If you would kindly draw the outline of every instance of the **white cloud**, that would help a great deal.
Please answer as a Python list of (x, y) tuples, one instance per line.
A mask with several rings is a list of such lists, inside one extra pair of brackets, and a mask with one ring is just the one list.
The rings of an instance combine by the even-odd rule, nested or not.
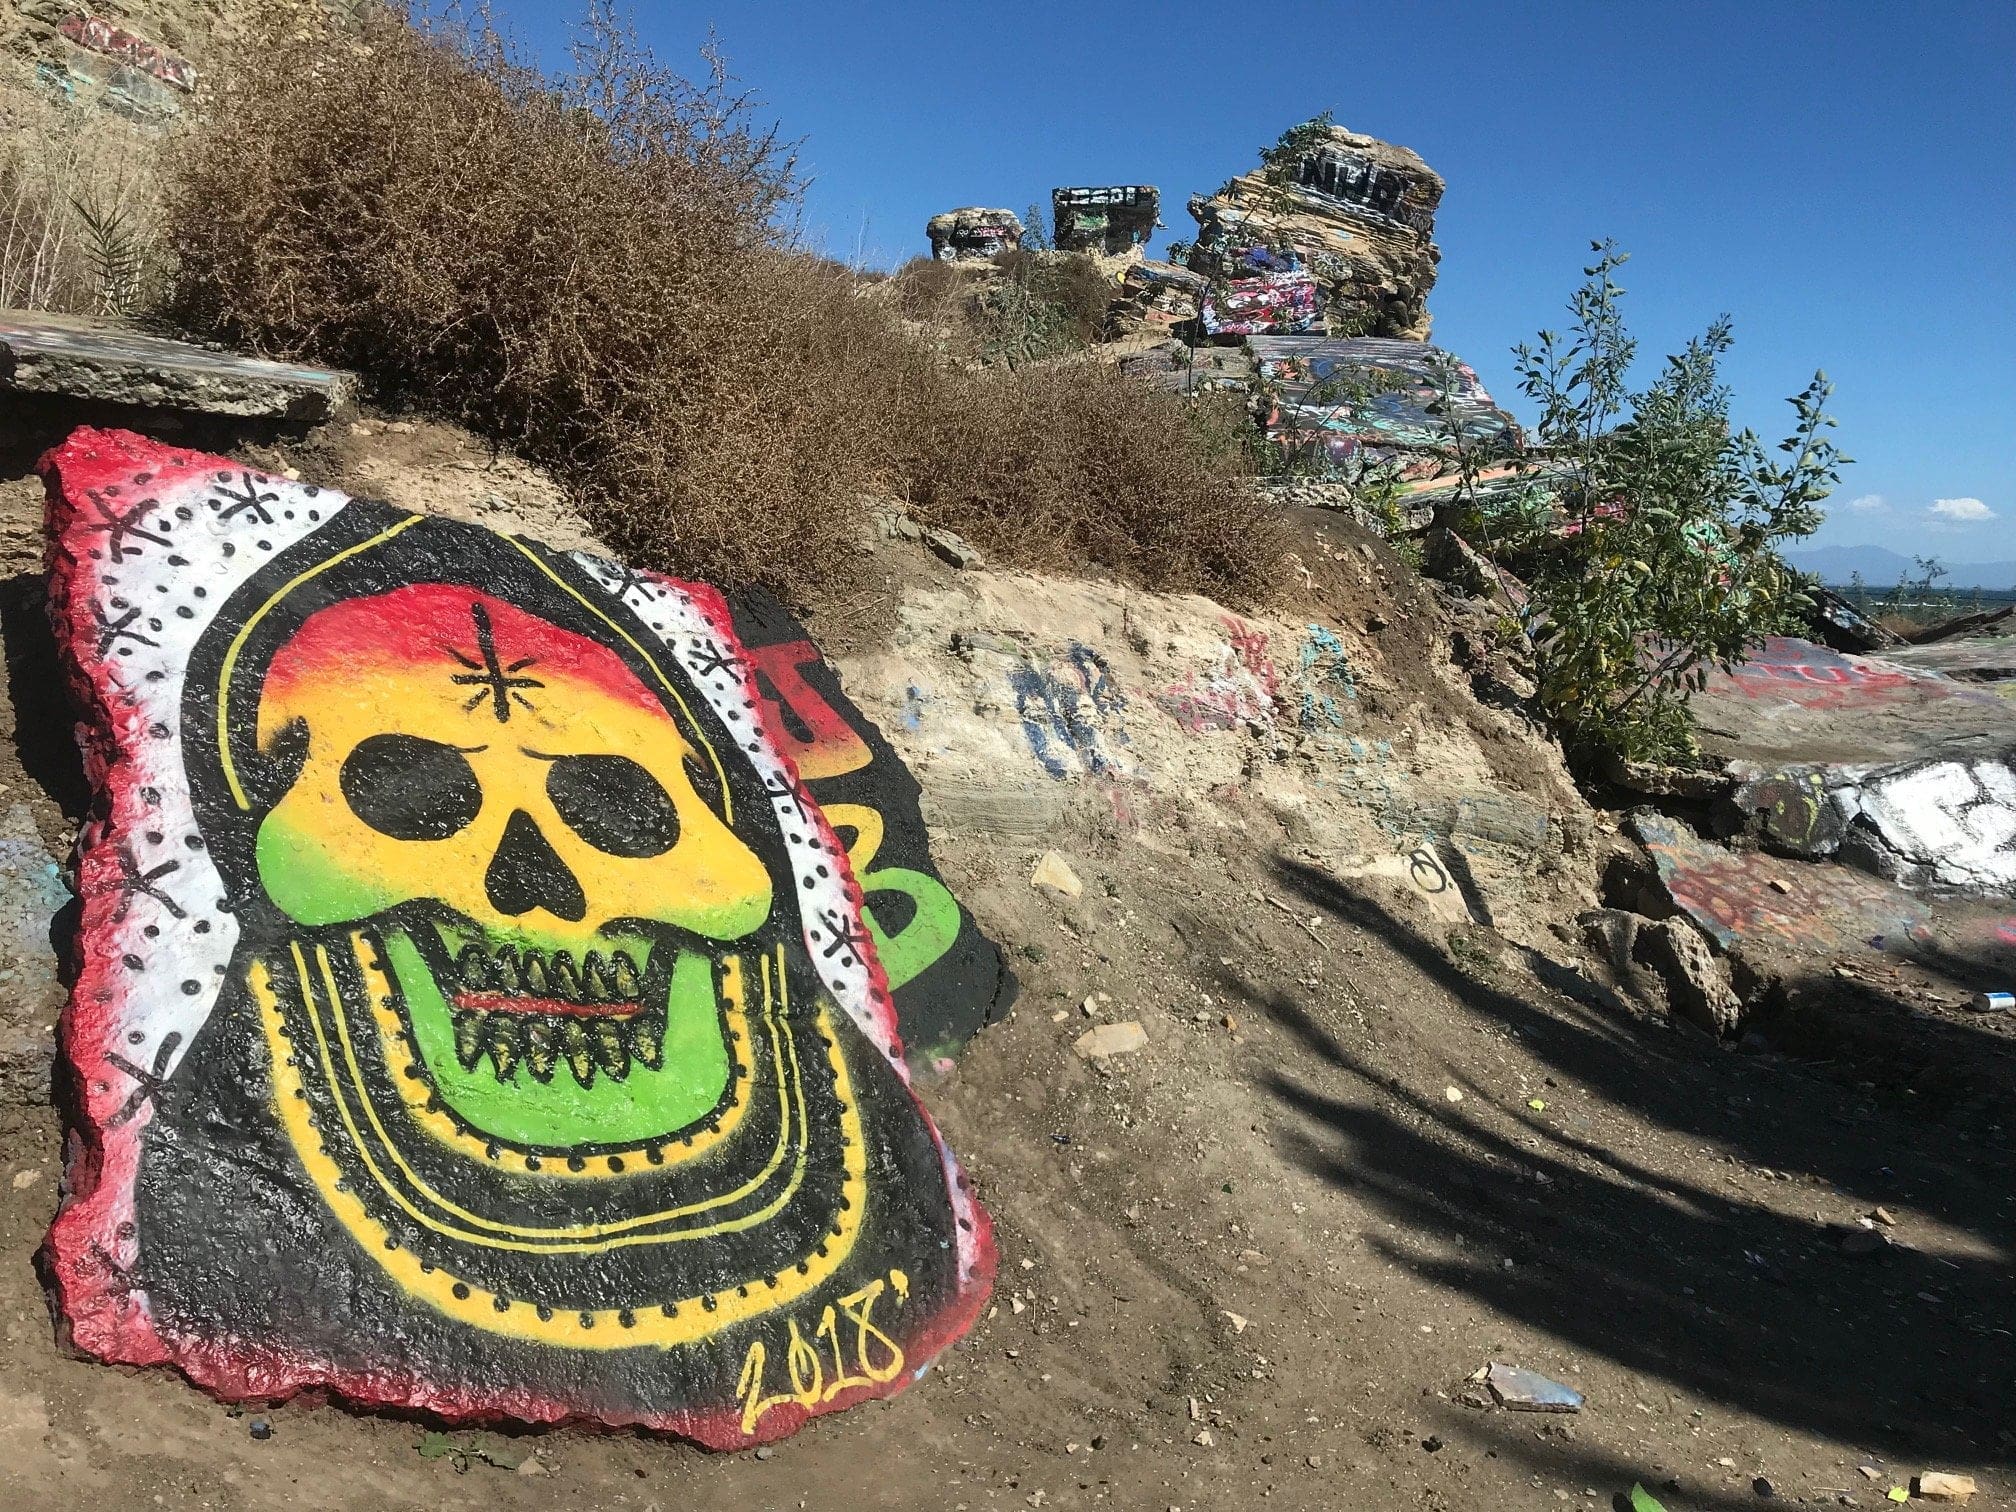
[(1978, 522), (1996, 518), (1996, 512), (1978, 498), (1964, 497), (1948, 499), (1937, 499), (1929, 507), (1928, 513), (1938, 519), (1955, 522)]
[(1879, 494), (1868, 494), (1855, 498), (1847, 503), (1846, 508), (1851, 512), (1866, 514), (1882, 512), (1888, 509), (1887, 499)]

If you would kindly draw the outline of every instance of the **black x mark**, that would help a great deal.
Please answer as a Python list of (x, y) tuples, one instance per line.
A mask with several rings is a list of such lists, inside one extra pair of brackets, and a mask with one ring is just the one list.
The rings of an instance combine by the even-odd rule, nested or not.
[(258, 524), (271, 524), (274, 518), (267, 506), (277, 500), (277, 492), (261, 491), (251, 472), (244, 472), (239, 486), (242, 492), (234, 491), (228, 479), (219, 486), (220, 497), (210, 501), (218, 507), (218, 519), (228, 520), (238, 513), (249, 510)]
[(171, 1032), (163, 1039), (154, 1057), (151, 1071), (138, 1067), (117, 1052), (107, 1052), (105, 1059), (132, 1078), (138, 1085), (118, 1111), (107, 1120), (107, 1127), (118, 1127), (131, 1120), (146, 1106), (157, 1099), (165, 1092), (167, 1066), (182, 1038), (180, 1032)]
[(109, 620), (104, 609), (94, 601), (91, 608), (99, 629), (97, 652), (102, 657), (122, 638), (143, 646), (158, 647), (159, 642), (129, 627), (141, 614), (138, 606), (129, 608), (116, 620)]
[(159, 879), (179, 870), (180, 862), (172, 858), (144, 872), (129, 848), (122, 846), (118, 854), (121, 875), (120, 884), (122, 896), (113, 916), (114, 923), (125, 920), (136, 896), (145, 895), (160, 903), (175, 920), (186, 918), (186, 912), (172, 896), (156, 885)]
[(141, 500), (122, 513), (100, 490), (86, 489), (87, 497), (100, 516), (90, 529), (104, 533), (114, 562), (122, 561), (126, 554), (139, 555), (139, 549), (125, 545), (125, 537), (132, 536), (164, 547), (170, 544), (166, 539), (144, 529), (137, 522), (149, 511), (159, 507), (158, 500), (150, 498)]

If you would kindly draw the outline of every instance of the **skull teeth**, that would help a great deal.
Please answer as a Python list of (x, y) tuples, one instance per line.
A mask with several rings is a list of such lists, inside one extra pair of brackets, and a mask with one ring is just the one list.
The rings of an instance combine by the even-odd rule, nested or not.
[(493, 950), (474, 942), (464, 945), (455, 962), (455, 976), (464, 992), (531, 996), (580, 1005), (609, 1005), (613, 1008), (637, 1004), (641, 989), (641, 972), (629, 953), (620, 949), (607, 956), (596, 950), (588, 951), (578, 965), (568, 950), (546, 952), (507, 945)]
[(634, 1061), (656, 1071), (663, 1065), (664, 1013), (585, 1018), (577, 1015), (527, 1013), (507, 1010), (468, 1010), (454, 1014), (455, 1051), (465, 1069), (472, 1070), (488, 1058), (499, 1082), (512, 1083), (521, 1067), (540, 1083), (548, 1083), (562, 1064), (583, 1088), (591, 1087), (599, 1074), (617, 1082), (626, 1079)]

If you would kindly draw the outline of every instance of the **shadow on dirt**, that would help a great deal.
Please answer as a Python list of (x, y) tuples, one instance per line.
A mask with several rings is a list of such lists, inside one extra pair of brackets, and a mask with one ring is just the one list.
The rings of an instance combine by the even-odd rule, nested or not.
[[(1855, 1109), (1856, 1095), (1800, 1063), (1739, 1055), (1564, 1002), (1532, 1002), (1454, 964), (1436, 944), (1361, 892), (1317, 869), (1282, 858), (1273, 864), (1278, 881), (1310, 903), (1382, 939), (1483, 1027), (1508, 1031), (1562, 1080), (1702, 1150), (1692, 1177), (1637, 1165), (1619, 1142), (1576, 1133), (1587, 1122), (1572, 1105), (1537, 1113), (1504, 1088), (1470, 1085), (1461, 1104), (1403, 1078), (1374, 1043), (1361, 1054), (1290, 998), (1247, 988), (1280, 1025), (1341, 1076), (1270, 1074), (1264, 1085), (1295, 1116), (1283, 1139), (1289, 1158), (1376, 1206), (1399, 1228), (1443, 1236), (1460, 1258), (1424, 1260), (1391, 1241), (1376, 1241), (1418, 1274), (1628, 1369), (1785, 1426), (1901, 1457), (2011, 1458), (2005, 1387), (2016, 1361), (2009, 1256), (2016, 1230), (2007, 1149), (1960, 1142), (1981, 1137), (1883, 1110)], [(1945, 1222), (1969, 1237), (1942, 1257), (1898, 1245), (1862, 1256), (1843, 1250), (1844, 1220), (1823, 1221), (1811, 1203), (1765, 1207), (1721, 1178), (1746, 1166), (1748, 1180), (1800, 1180), (1840, 1216), (1888, 1203)]]

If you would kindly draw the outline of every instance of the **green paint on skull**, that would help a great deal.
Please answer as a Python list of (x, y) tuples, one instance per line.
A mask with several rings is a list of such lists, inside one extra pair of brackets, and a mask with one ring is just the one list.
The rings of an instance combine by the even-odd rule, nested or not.
[[(549, 1146), (630, 1143), (671, 1136), (706, 1117), (717, 1105), (730, 1077), (730, 1064), (710, 960), (694, 951), (679, 951), (667, 983), (662, 1054), (656, 1069), (633, 1058), (621, 1079), (599, 1074), (583, 1087), (562, 1059), (542, 1083), (522, 1061), (503, 1079), (487, 1055), (466, 1067), (457, 1052), (455, 1014), (420, 950), (405, 930), (389, 932), (385, 949), (423, 1063), (444, 1104), (465, 1123), (487, 1135), (514, 1144)], [(610, 942), (643, 962), (651, 946), (635, 938)]]

